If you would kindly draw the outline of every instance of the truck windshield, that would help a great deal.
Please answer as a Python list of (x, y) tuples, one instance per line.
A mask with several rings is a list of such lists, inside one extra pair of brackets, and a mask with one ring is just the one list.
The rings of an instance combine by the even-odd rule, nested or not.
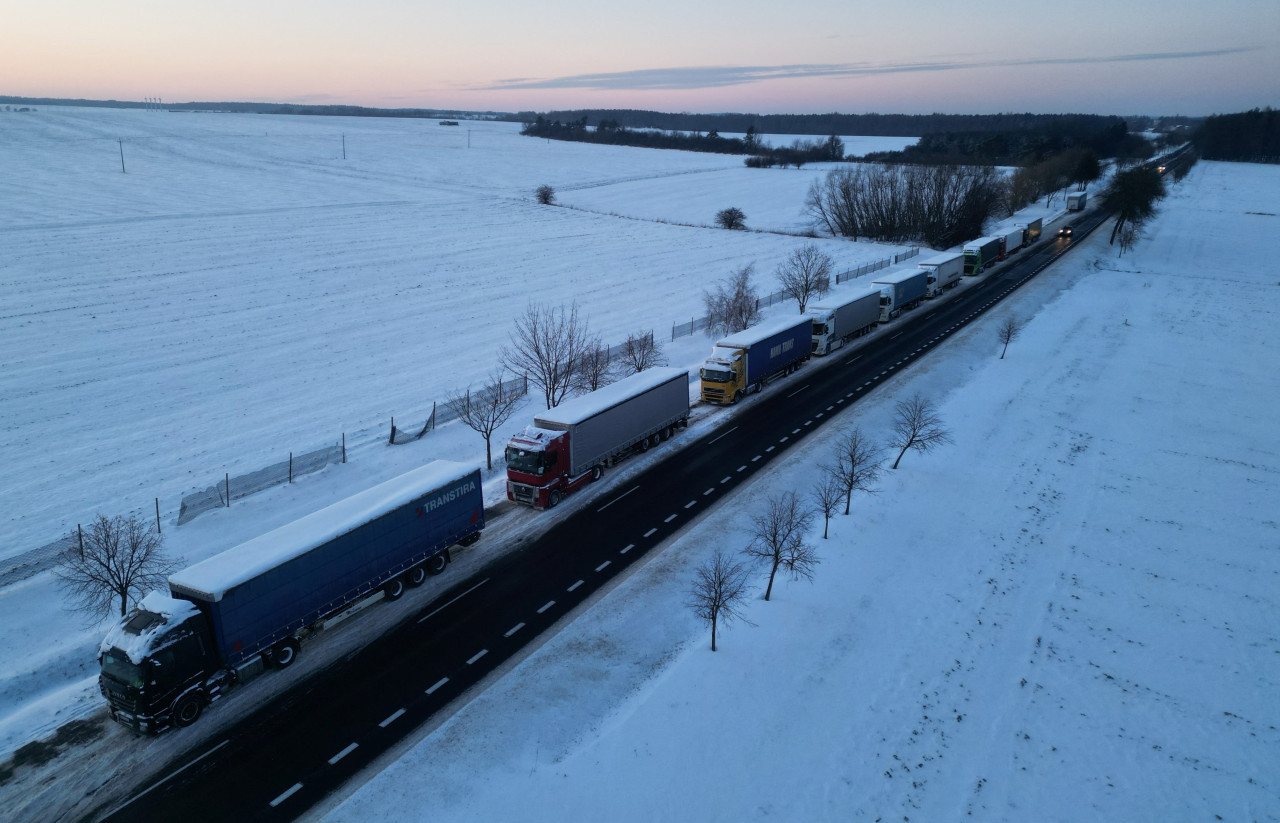
[(729, 371), (715, 369), (703, 368), (700, 372), (701, 379), (710, 382), (730, 382), (733, 378), (733, 373)]
[(826, 324), (824, 322), (814, 321), (812, 328), (812, 336), (822, 336), (828, 333)]
[(112, 649), (103, 654), (101, 661), (101, 669), (103, 674), (125, 685), (137, 688), (142, 687), (144, 680), (142, 667), (131, 662), (127, 655), (117, 649)]
[(506, 459), (508, 468), (526, 474), (541, 474), (543, 470), (545, 452), (524, 450), (516, 447), (508, 447), (506, 451)]

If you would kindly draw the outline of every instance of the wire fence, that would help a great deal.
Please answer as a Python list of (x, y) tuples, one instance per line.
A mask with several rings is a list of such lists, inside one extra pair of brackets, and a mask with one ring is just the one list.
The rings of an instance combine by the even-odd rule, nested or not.
[[(842, 272), (835, 274), (835, 284), (839, 284), (888, 267), (917, 256), (921, 250), (917, 247), (911, 247), (907, 251)], [(708, 330), (711, 326), (711, 318), (705, 316), (692, 319), (686, 323), (672, 323), (671, 341), (680, 337), (688, 336), (700, 331)], [(794, 298), (786, 291), (778, 291), (757, 299), (757, 309), (766, 308)]]
[(239, 499), (278, 485), (289, 483), (296, 477), (316, 472), (332, 464), (345, 462), (345, 434), (343, 441), (317, 450), (297, 455), (290, 453), (288, 460), (279, 462), (261, 469), (234, 477), (224, 473), (224, 479), (204, 489), (182, 496), (177, 523), (181, 526), (203, 513), (218, 508), (228, 507), (232, 499)]

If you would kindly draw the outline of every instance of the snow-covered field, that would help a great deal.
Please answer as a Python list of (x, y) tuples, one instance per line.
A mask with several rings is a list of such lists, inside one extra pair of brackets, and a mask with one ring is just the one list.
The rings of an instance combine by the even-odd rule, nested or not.
[[(1101, 233), (994, 313), (840, 417), (884, 439), (895, 400), (918, 390), (936, 399), (956, 441), (934, 455), (909, 454), (876, 496), (858, 498), (854, 515), (834, 519), (814, 583), (786, 583), (722, 636), (717, 654), (685, 605), (693, 568), (717, 547), (735, 552), (748, 538), (731, 520), (756, 510), (773, 490), (808, 486), (837, 428), (811, 440), (752, 488), (725, 503), (335, 810), (327, 820), (408, 819), (428, 807), (433, 820), (957, 820), (1274, 820), (1280, 818), (1280, 508), (1279, 355), (1274, 334), (1280, 312), (1280, 281), (1264, 263), (1280, 252), (1275, 226), (1280, 168), (1202, 163), (1172, 195), (1137, 252), (1118, 260)], [(1009, 312), (1031, 318), (1021, 337), (999, 361), (995, 325)]]
[[(941, 400), (957, 443), (927, 458), (911, 454), (855, 517), (835, 520), (815, 584), (788, 584), (726, 635), (716, 656), (683, 605), (691, 569), (717, 544), (736, 550), (742, 535), (695, 527), (430, 737), (405, 760), (333, 813), (342, 821), (429, 806), (444, 819), (612, 818), (803, 819), (934, 817), (1163, 819), (1191, 815), (1262, 819), (1279, 815), (1274, 694), (1280, 668), (1276, 624), (1278, 441), (1272, 410), (1280, 395), (1273, 335), (1280, 290), (1263, 263), (1280, 250), (1272, 225), (1280, 173), (1267, 167), (1203, 164), (1175, 192), (1137, 254), (1120, 260), (1096, 239), (1014, 297), (1011, 309), (1035, 318), (1001, 363), (990, 318), (951, 342), (846, 416), (882, 437), (896, 397), (920, 388)], [(382, 447), (387, 417), (417, 420), (451, 389), (481, 382), (525, 300), (577, 300), (607, 341), (699, 313), (701, 289), (747, 261), (765, 276), (801, 239), (786, 235), (698, 228), (729, 204), (744, 209), (750, 228), (795, 231), (805, 189), (824, 169), (746, 171), (738, 158), (552, 143), (519, 137), (511, 124), (179, 114), (49, 108), (0, 119), (0, 203), (6, 210), (0, 271), (0, 486), (7, 501), (0, 558), (28, 549), (93, 515), (162, 505), (172, 553), (195, 561), (434, 458), (479, 460), (479, 436), (447, 426), (409, 447)], [(93, 657), (103, 630), (60, 610), (49, 574), (1, 589), (0, 754), (98, 708)], [(335, 439), (345, 429), (353, 460), (175, 528), (180, 493)], [(130, 764), (182, 749), (181, 734), (146, 743), (109, 726), (86, 764), (66, 754), (39, 774), (42, 797), (82, 793)], [(803, 483), (823, 450), (818, 439), (729, 507), (751, 509), (773, 486)], [(0, 805), (46, 820), (53, 801), (27, 806), (39, 781), (24, 770), (0, 785)], [(844, 268), (892, 254), (897, 248), (826, 240), (821, 245)], [(504, 516), (450, 574), (476, 568), (525, 514)], [(710, 346), (701, 335), (666, 345), (671, 364), (694, 367)], [(269, 687), (266, 677), (200, 722), (217, 724)], [(347, 644), (395, 619), (392, 607), (362, 617)], [(529, 193), (548, 182), (567, 209), (536, 207)], [(430, 780), (404, 779), (425, 758)]]

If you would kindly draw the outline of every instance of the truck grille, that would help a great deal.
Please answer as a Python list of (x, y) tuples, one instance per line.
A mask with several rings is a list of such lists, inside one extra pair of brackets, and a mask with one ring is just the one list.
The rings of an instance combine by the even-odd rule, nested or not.
[(533, 506), (535, 497), (535, 491), (534, 487), (524, 484), (518, 483), (511, 483), (513, 497), (515, 502)]

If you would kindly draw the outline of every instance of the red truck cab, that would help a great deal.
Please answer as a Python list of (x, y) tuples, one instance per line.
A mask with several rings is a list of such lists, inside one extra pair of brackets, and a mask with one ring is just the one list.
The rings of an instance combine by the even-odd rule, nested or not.
[(538, 508), (553, 508), (564, 495), (576, 490), (596, 476), (594, 471), (589, 471), (576, 478), (569, 477), (569, 432), (551, 430), (528, 426), (525, 430), (511, 438), (505, 452), (507, 467), (507, 496), (509, 500)]

